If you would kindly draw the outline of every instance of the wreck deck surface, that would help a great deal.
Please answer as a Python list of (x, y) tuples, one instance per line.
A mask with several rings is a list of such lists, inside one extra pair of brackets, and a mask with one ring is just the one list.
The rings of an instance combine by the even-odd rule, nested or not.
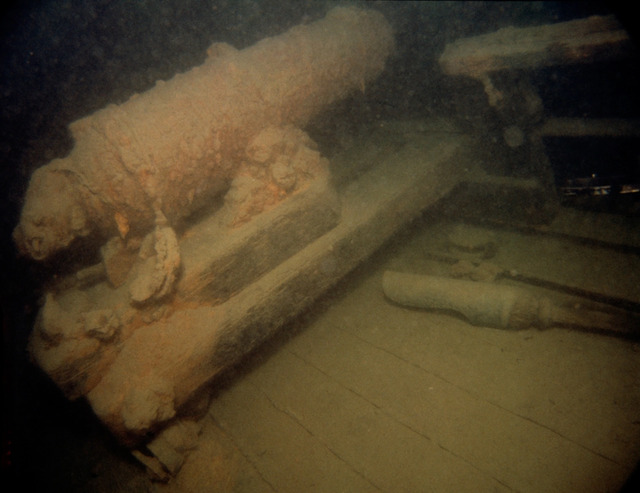
[[(640, 457), (640, 384), (640, 344), (603, 335), (561, 329), (510, 331), (471, 326), (457, 316), (399, 307), (383, 299), (381, 276), (386, 269), (426, 269), (423, 253), (440, 224), (421, 224), (357, 271), (317, 306), (315, 312), (295, 322), (216, 389), (198, 446), (188, 458), (177, 478), (167, 485), (157, 485), (158, 491), (491, 491), (619, 491)], [(542, 268), (527, 260), (530, 250), (520, 256), (521, 269), (543, 270), (561, 278), (567, 258), (558, 252), (575, 250), (569, 243), (562, 243), (555, 252), (539, 252), (546, 260)], [(624, 278), (626, 272), (638, 272), (638, 257), (602, 248), (599, 259), (607, 262), (610, 277)], [(504, 258), (516, 262), (518, 248), (536, 241), (530, 235), (500, 231)], [(592, 257), (584, 261), (592, 277), (601, 277)], [(566, 234), (567, 210), (555, 222)]]
[[(397, 306), (384, 298), (381, 281), (384, 270), (444, 274), (450, 266), (434, 260), (430, 254), (452, 224), (435, 212), (425, 215), (359, 267), (301, 317), (289, 322), (274, 338), (213, 384), (212, 399), (196, 449), (190, 453), (178, 475), (167, 484), (151, 483), (140, 465), (119, 456), (103, 435), (87, 439), (87, 430), (57, 424), (32, 440), (32, 480), (68, 491), (246, 492), (427, 491), (530, 491), (587, 492), (618, 491), (640, 458), (640, 343), (609, 336), (563, 329), (511, 331), (472, 326), (460, 317)], [(594, 215), (565, 208), (549, 227), (533, 231), (485, 226), (498, 245), (494, 263), (523, 277), (600, 293), (604, 299), (623, 300), (637, 315), (640, 305), (640, 228), (618, 216)], [(364, 171), (356, 167), (343, 170), (338, 182), (348, 183)], [(27, 426), (39, 429), (34, 416)], [(362, 155), (362, 162), (372, 162), (372, 156)]]

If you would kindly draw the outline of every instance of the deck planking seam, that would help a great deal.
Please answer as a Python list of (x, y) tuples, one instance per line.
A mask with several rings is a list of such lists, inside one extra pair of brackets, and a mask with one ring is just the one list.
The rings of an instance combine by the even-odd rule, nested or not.
[(228, 431), (215, 417), (212, 413), (208, 413), (207, 416), (213, 423), (217, 428), (221, 430), (232, 444), (235, 449), (244, 459), (251, 467), (255, 471), (258, 476), (273, 492), (277, 492), (279, 490), (272, 484), (266, 479), (259, 468), (244, 451), (235, 440), (233, 434)]
[(296, 415), (277, 405), (273, 399), (264, 390), (254, 383), (250, 382), (248, 383), (257, 390), (270, 404), (275, 410), (283, 414), (289, 418), (304, 430), (315, 440), (322, 445), (325, 449), (348, 467), (352, 471), (364, 480), (378, 491), (383, 492), (386, 491), (377, 485), (362, 472), (357, 469), (350, 463), (342, 457), (323, 440), (311, 430), (305, 426), (303, 422)]
[[(284, 348), (279, 357), (270, 358), (265, 367), (250, 375), (243, 383), (256, 382), (257, 387), (263, 390), (260, 394), (266, 403), (265, 391), (274, 402), (279, 402), (278, 409), (291, 407), (293, 416), (310, 416), (309, 427), (315, 431), (313, 437), (321, 436), (330, 444), (337, 438), (337, 447), (349, 454), (355, 451), (353, 442), (347, 443), (340, 442), (346, 429), (354, 424), (363, 423), (364, 414), (360, 414), (356, 409), (368, 409), (366, 416), (375, 420), (378, 428), (374, 433), (396, 429), (391, 442), (378, 455), (368, 448), (364, 456), (371, 456), (356, 467), (366, 471), (367, 478), (377, 474), (375, 481), (383, 486), (383, 491), (418, 491), (415, 474), (410, 474), (398, 463), (396, 469), (401, 475), (392, 480), (385, 472), (380, 473), (378, 462), (382, 460), (389, 468), (389, 461), (397, 462), (398, 456), (389, 456), (390, 448), (405, 455), (411, 450), (420, 451), (419, 456), (426, 459), (424, 451), (430, 460), (422, 466), (420, 489), (432, 479), (442, 485), (463, 484), (463, 491), (467, 491), (470, 484), (483, 484), (495, 491), (517, 491), (505, 486), (474, 466), (447, 451), (437, 444), (412, 430), (375, 406), (332, 378), (327, 378), (326, 374), (313, 365), (307, 364), (294, 354)], [(324, 394), (316, 396), (321, 381), (341, 394), (341, 399), (350, 394), (349, 404), (339, 412), (339, 421), (326, 422), (328, 409), (323, 409), (338, 395), (330, 391), (329, 401), (324, 402)], [(298, 368), (295, 373), (301, 377), (299, 382), (283, 384), (281, 380), (284, 371), (291, 372), (295, 361)], [(365, 442), (354, 446), (372, 447), (371, 439), (356, 432), (356, 441)], [(313, 408), (298, 406), (302, 402), (315, 402)], [(307, 374), (316, 374), (315, 382), (309, 382)], [(435, 458), (434, 453), (444, 458), (445, 467), (440, 459)], [(378, 442), (374, 447), (379, 447), (384, 442)], [(416, 469), (413, 463), (408, 469)], [(288, 413), (281, 414), (290, 419)], [(432, 477), (425, 471), (432, 471)], [(402, 429), (400, 435), (395, 434)]]
[(356, 338), (362, 342), (378, 350), (382, 351), (399, 360), (422, 371), (431, 376), (440, 380), (477, 400), (484, 402), (500, 410), (531, 423), (544, 429), (598, 457), (599, 457), (617, 466), (626, 467), (614, 459), (583, 444), (574, 440), (549, 426), (534, 419), (507, 408), (470, 390), (451, 381), (439, 374), (427, 369), (412, 361), (408, 360), (397, 354), (383, 347), (377, 345), (348, 330), (337, 327), (337, 329)]
[(321, 368), (306, 359), (302, 356), (291, 349), (286, 350), (305, 364), (310, 366), (322, 374), (328, 379), (366, 402), (390, 419), (411, 432), (432, 443), (448, 454), (465, 463), (483, 475), (495, 481), (511, 491), (520, 491), (484, 470), (472, 462), (463, 457), (432, 438), (416, 429), (409, 424), (402, 421), (388, 412), (382, 407), (377, 404), (355, 390), (345, 385), (340, 381), (336, 379)]

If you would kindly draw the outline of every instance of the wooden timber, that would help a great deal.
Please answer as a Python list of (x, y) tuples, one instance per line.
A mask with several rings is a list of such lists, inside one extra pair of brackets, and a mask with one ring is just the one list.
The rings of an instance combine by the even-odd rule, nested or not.
[(201, 304), (196, 307), (177, 310), (165, 317), (136, 329), (87, 396), (95, 412), (124, 443), (134, 443), (172, 418), (194, 393), (217, 374), (237, 361), (275, 332), (285, 321), (301, 311), (378, 248), (405, 224), (452, 189), (472, 166), (473, 140), (468, 136), (457, 133), (432, 133), (421, 140), (411, 142), (348, 186), (341, 194), (342, 214), (338, 225), (224, 302), (215, 306)]
[(479, 78), (484, 74), (502, 70), (535, 69), (546, 66), (579, 63), (590, 63), (597, 60), (609, 60), (622, 57), (630, 47), (631, 43), (628, 35), (613, 15), (608, 16), (596, 16), (560, 23), (522, 28), (510, 27), (503, 28), (493, 33), (457, 40), (447, 46), (439, 61), (444, 72), (449, 75), (461, 75)]
[(81, 284), (49, 293), (36, 330), (32, 335), (30, 350), (35, 360), (71, 398), (87, 397), (95, 412), (124, 443), (135, 444), (173, 418), (196, 391), (218, 373), (239, 360), (382, 245), (392, 234), (463, 181), (472, 168), (473, 138), (458, 132), (429, 132), (400, 144), (391, 138), (386, 146), (378, 142), (381, 161), (338, 193), (339, 197), (320, 182), (259, 216), (234, 233), (218, 228), (215, 219), (207, 218), (183, 233), (179, 244), (186, 263), (174, 296), (160, 303), (131, 305), (129, 298), (130, 275), (118, 288), (97, 277), (97, 283), (89, 286)]

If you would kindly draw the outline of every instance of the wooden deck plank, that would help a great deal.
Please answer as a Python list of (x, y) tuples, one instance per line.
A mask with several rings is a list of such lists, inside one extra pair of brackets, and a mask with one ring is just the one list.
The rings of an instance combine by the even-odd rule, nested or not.
[(453, 316), (403, 308), (384, 300), (380, 279), (385, 269), (418, 262), (415, 244), (407, 243), (388, 260), (370, 264), (368, 273), (356, 276), (326, 301), (328, 307), (299, 334), (265, 355), (265, 359), (213, 400), (211, 415), (268, 485), (277, 491), (618, 491), (640, 457), (640, 384), (640, 345), (608, 337), (562, 330), (512, 332), (473, 326)]
[[(349, 390), (325, 374), (284, 349), (264, 364), (259, 370), (251, 373), (247, 378), (263, 391), (277, 407), (293, 417), (344, 461), (382, 491), (394, 492), (439, 491), (510, 491), (507, 487), (409, 427), (397, 421), (368, 401)], [(334, 488), (327, 491), (338, 491)]]
[(197, 448), (189, 453), (188, 458), (177, 476), (168, 482), (156, 484), (155, 493), (241, 493), (270, 492), (274, 490), (271, 486), (233, 441), (233, 436), (228, 434), (212, 419), (204, 419), (199, 441)]
[(316, 330), (305, 332), (290, 345), (292, 351), (355, 393), (361, 396), (401, 423), (432, 439), (435, 443), (472, 464), (487, 475), (519, 491), (606, 491), (624, 474), (623, 468), (546, 428), (483, 399), (482, 395), (475, 395), (407, 361), (369, 343), (351, 334), (337, 324), (331, 325), (320, 323)]
[[(247, 459), (258, 470), (266, 485), (265, 491), (291, 492), (358, 491), (380, 491), (336, 455), (326, 444), (301, 424), (294, 414), (281, 410), (250, 378), (239, 382), (216, 398), (210, 407), (209, 415), (221, 428), (230, 435)], [(284, 380), (288, 375), (280, 375)]]
[[(485, 398), (558, 431), (569, 438), (621, 464), (631, 464), (640, 459), (640, 425), (640, 344), (604, 336), (561, 329), (533, 330), (510, 333), (495, 329), (473, 327), (460, 320), (456, 331), (438, 329), (440, 322), (451, 318), (422, 312), (411, 311), (399, 307), (395, 318), (402, 330), (403, 347), (390, 337), (387, 343), (392, 344), (407, 357), (414, 356), (416, 362), (450, 379), (468, 390), (481, 389)], [(637, 256), (627, 253), (594, 248), (601, 256), (581, 257), (577, 246), (567, 241), (562, 249), (572, 252), (573, 262), (592, 270), (585, 275), (597, 290), (619, 289), (620, 294), (628, 294), (629, 281), (621, 276), (638, 277)], [(568, 264), (566, 257), (546, 255), (531, 246), (545, 241), (517, 233), (498, 231), (496, 235), (498, 243), (502, 234), (509, 234), (509, 249), (501, 242), (497, 254), (491, 261), (503, 267), (510, 254), (501, 250), (521, 250), (512, 260), (513, 267), (541, 278), (554, 277), (559, 283), (567, 281), (566, 271), (577, 268)], [(386, 268), (419, 272), (428, 265), (416, 252), (426, 251), (425, 245), (433, 241), (434, 232), (427, 229), (400, 249)], [(363, 303), (369, 295), (363, 287), (360, 294), (352, 293), (354, 304)], [(618, 263), (608, 274), (603, 265)], [(373, 342), (385, 340), (385, 334), (374, 334), (377, 338)], [(370, 309), (366, 317), (380, 317)], [(366, 330), (366, 323), (351, 325)], [(509, 388), (502, 388), (500, 383), (508, 380)], [(346, 313), (355, 308), (342, 304)], [(372, 278), (373, 289), (380, 289)], [(553, 239), (554, 243), (561, 244), (561, 240)]]
[[(597, 335), (561, 330), (511, 332), (471, 326), (464, 321), (451, 316), (393, 306), (382, 300), (380, 270), (327, 312), (326, 324), (337, 324), (359, 337), (404, 359), (470, 393), (524, 418), (535, 422), (629, 470), (640, 458), (640, 426), (640, 386), (637, 379), (640, 374), (640, 349), (637, 344)], [(372, 302), (372, 292), (378, 291), (381, 302)], [(381, 324), (379, 320), (392, 320), (393, 324)], [(358, 311), (357, 306), (366, 307)]]

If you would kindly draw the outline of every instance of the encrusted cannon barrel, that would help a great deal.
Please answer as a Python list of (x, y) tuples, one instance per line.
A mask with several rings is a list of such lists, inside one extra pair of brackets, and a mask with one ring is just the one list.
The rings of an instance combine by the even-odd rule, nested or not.
[[(255, 181), (263, 180), (262, 187), (278, 198), (285, 196), (295, 188), (296, 181), (322, 171), (323, 164), (309, 139), (298, 129), (329, 104), (356, 90), (365, 90), (366, 85), (381, 72), (394, 44), (391, 29), (382, 15), (375, 11), (348, 7), (332, 9), (321, 21), (295, 27), (280, 36), (265, 39), (250, 47), (239, 51), (226, 44), (215, 44), (210, 47), (205, 63), (131, 98), (123, 104), (109, 106), (70, 125), (75, 146), (67, 157), (55, 160), (34, 172), (26, 196), (20, 222), (13, 235), (20, 251), (40, 261), (69, 246), (74, 239), (96, 234), (104, 238), (118, 234), (125, 238), (130, 231), (144, 233), (161, 217), (172, 224), (185, 218), (212, 197), (228, 190), (239, 176), (246, 175), (237, 185), (255, 192)], [(255, 167), (264, 169), (249, 187), (247, 177)], [(254, 213), (270, 204), (262, 198), (263, 203), (243, 208)], [(235, 193), (234, 203), (243, 197), (253, 193)]]

